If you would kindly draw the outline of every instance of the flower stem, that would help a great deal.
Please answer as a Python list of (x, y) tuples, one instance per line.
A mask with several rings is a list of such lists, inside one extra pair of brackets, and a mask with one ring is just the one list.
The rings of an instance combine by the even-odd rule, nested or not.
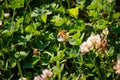
[(17, 59), (17, 65), (19, 73), (21, 78), (23, 77), (21, 67), (19, 61)]
[(14, 8), (13, 12), (12, 21), (14, 21), (15, 16), (16, 12), (15, 14), (16, 8)]
[(66, 50), (66, 42), (63, 42), (63, 45)]
[(89, 53), (88, 56), (93, 65), (97, 71), (98, 72), (98, 76), (99, 80), (101, 80), (101, 74), (99, 69), (96, 64), (94, 60), (90, 55)]
[(68, 5), (68, 9), (70, 9), (70, 2), (71, 1), (67, 0)]

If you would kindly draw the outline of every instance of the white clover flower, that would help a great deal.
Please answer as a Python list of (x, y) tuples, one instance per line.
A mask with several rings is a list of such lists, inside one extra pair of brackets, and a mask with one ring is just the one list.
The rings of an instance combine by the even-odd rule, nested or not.
[(93, 47), (91, 43), (92, 42), (84, 42), (80, 45), (80, 49), (81, 53), (85, 54), (86, 53), (93, 49)]
[(92, 50), (93, 50), (94, 46), (95, 48), (99, 48), (101, 46), (101, 42), (102, 40), (99, 34), (93, 35), (93, 34), (86, 40), (88, 41), (84, 42), (80, 45), (80, 49), (81, 53), (85, 54), (86, 53)]
[(23, 77), (19, 79), (17, 80), (27, 80), (27, 79)]
[(7, 18), (11, 17), (10, 16), (10, 13), (4, 13), (4, 17)]
[(46, 69), (42, 71), (44, 72), (43, 73), (42, 77), (48, 79), (46, 78), (50, 78), (53, 74), (52, 72)]
[(46, 69), (44, 70), (43, 70), (42, 74), (34, 77), (34, 80), (49, 80), (53, 74), (52, 72)]
[(43, 77), (42, 79), (40, 75), (36, 76), (35, 76), (33, 80), (44, 80)]
[(120, 74), (120, 59), (117, 59), (117, 61), (116, 65), (112, 68), (115, 69), (115, 73), (118, 74)]
[(101, 38), (99, 34), (94, 35), (92, 34), (87, 40), (87, 42), (91, 42), (93, 46), (93, 47), (98, 48), (100, 47), (101, 43)]
[(0, 26), (2, 26), (2, 20), (0, 20)]

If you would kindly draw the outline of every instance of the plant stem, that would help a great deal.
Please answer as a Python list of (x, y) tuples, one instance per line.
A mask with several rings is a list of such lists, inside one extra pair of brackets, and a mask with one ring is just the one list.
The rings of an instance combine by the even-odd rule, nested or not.
[(90, 55), (88, 52), (88, 56), (93, 65), (97, 71), (98, 72), (98, 76), (99, 80), (101, 80), (101, 75), (99, 69), (94, 61), (94, 60)]
[[(105, 68), (106, 67), (102, 68), (104, 73), (104, 80), (105, 80), (106, 76), (106, 72)], [(101, 61), (104, 62), (102, 58), (102, 55), (99, 55)]]
[(70, 9), (70, 2), (71, 1), (67, 0), (68, 5), (68, 9)]
[(63, 6), (60, 0), (58, 0), (59, 4), (63, 7)]
[(16, 13), (15, 12), (16, 8), (14, 8), (13, 12), (12, 21), (14, 21), (14, 18)]
[(21, 78), (23, 77), (21, 67), (19, 61), (17, 59), (17, 65), (19, 73)]
[(63, 42), (63, 45), (66, 50), (66, 42)]

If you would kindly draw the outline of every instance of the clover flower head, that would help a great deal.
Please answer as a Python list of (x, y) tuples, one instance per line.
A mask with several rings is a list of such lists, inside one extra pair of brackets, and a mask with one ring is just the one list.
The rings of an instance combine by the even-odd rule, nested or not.
[(115, 69), (115, 73), (118, 74), (120, 74), (120, 59), (117, 59), (116, 65), (114, 65), (113, 69)]
[(88, 36), (88, 39), (80, 45), (80, 49), (81, 53), (85, 54), (86, 53), (94, 49), (94, 48), (98, 49), (101, 45), (101, 42), (102, 40), (99, 34), (94, 35), (93, 33), (89, 38)]
[(80, 49), (81, 53), (85, 54), (86, 53), (93, 49), (92, 43), (90, 42), (84, 42), (80, 45)]
[(43, 71), (43, 75), (42, 76), (46, 77), (44, 78), (49, 78), (54, 74), (52, 72), (46, 69), (44, 70)]
[(4, 17), (7, 18), (11, 17), (10, 16), (10, 13), (4, 13)]
[(27, 80), (27, 79), (23, 77), (19, 79), (17, 80)]
[(35, 75), (34, 80), (45, 80), (39, 75), (37, 76), (36, 77)]
[(91, 42), (93, 46), (93, 47), (98, 48), (101, 44), (101, 38), (99, 34), (94, 35), (93, 33), (87, 40), (87, 42)]
[(36, 47), (33, 51), (33, 54), (38, 54), (39, 52), (39, 51)]
[(43, 70), (42, 74), (34, 77), (34, 80), (49, 80), (53, 74), (52, 72), (46, 69), (44, 70)]
[(0, 26), (2, 26), (2, 20), (0, 20)]

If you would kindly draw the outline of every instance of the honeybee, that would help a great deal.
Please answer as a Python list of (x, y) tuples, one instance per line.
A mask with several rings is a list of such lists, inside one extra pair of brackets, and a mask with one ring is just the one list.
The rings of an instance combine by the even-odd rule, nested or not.
[(57, 36), (57, 39), (59, 42), (68, 41), (70, 38), (68, 33), (67, 30), (63, 30), (59, 32)]

